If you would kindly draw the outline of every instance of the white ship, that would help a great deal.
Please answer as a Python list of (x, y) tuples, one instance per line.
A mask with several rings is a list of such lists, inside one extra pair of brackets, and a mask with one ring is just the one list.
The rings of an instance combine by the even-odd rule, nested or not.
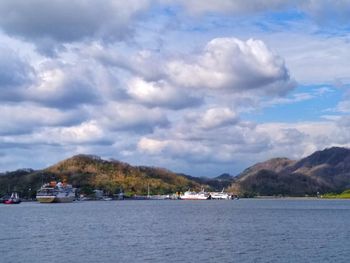
[(190, 191), (183, 192), (185, 193), (182, 195), (180, 195), (180, 199), (185, 200), (205, 200), (210, 199), (210, 194), (208, 193), (203, 190), (200, 192), (199, 193), (192, 191), (188, 190)]
[(54, 203), (52, 202), (63, 203), (72, 202), (75, 198), (75, 190), (71, 185), (59, 182), (58, 183), (54, 182), (50, 182), (49, 184), (44, 184), (37, 192), (36, 198), (38, 202), (43, 203)]
[(226, 200), (231, 199), (231, 197), (228, 193), (224, 192), (224, 188), (221, 192), (212, 192), (210, 193), (211, 197), (211, 199), (222, 200)]

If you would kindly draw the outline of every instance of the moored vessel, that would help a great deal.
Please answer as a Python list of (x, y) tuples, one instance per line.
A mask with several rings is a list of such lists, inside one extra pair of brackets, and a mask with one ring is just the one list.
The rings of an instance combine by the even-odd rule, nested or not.
[(221, 192), (212, 192), (210, 193), (211, 197), (211, 199), (220, 200), (226, 200), (231, 199), (231, 197), (228, 193), (224, 192), (224, 188)]
[(17, 192), (13, 192), (9, 198), (4, 200), (3, 201), (4, 204), (17, 204), (21, 203), (21, 199), (20, 199), (18, 194)]
[(37, 192), (36, 198), (38, 202), (43, 203), (63, 203), (72, 202), (75, 198), (75, 190), (71, 185), (64, 183), (59, 182), (57, 183), (53, 181), (48, 184), (44, 184)]
[(206, 192), (203, 189), (202, 191), (197, 193), (197, 192), (192, 191), (188, 190), (189, 191), (184, 192), (184, 194), (180, 195), (179, 199), (180, 198), (182, 200), (206, 200), (211, 198), (210, 194)]

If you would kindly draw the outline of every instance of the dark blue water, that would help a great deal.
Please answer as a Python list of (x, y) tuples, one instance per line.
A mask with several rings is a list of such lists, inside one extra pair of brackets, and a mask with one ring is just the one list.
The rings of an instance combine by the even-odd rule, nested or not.
[(272, 200), (242, 199), (237, 201), (122, 201), (100, 202), (81, 202), (66, 204), (52, 204), (24, 203), (17, 205), (0, 205), (0, 263), (25, 262), (47, 263), (60, 262), (76, 262), (231, 262), (350, 262), (350, 201), (342, 200)]

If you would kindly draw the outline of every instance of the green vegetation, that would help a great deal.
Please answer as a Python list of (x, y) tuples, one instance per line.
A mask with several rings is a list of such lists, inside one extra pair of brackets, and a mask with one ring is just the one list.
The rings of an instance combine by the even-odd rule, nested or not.
[[(113, 160), (107, 161), (95, 156), (85, 155), (77, 155), (41, 171), (30, 171), (20, 170), (2, 175), (0, 177), (0, 197), (13, 191), (19, 192), (22, 198), (33, 198), (42, 184), (53, 180), (60, 181), (67, 180), (65, 181), (80, 189), (79, 193), (87, 195), (91, 195), (94, 189), (102, 190), (108, 194), (114, 194), (122, 191), (128, 195), (146, 195), (149, 187), (151, 194), (166, 194), (178, 192), (183, 192), (189, 189), (200, 190), (203, 185), (182, 175), (176, 174), (166, 169), (150, 167), (137, 167), (121, 162)], [(210, 187), (206, 185), (207, 190)]]
[(349, 189), (339, 194), (335, 193), (328, 193), (324, 195), (323, 194), (323, 198), (330, 199), (350, 199), (350, 189)]

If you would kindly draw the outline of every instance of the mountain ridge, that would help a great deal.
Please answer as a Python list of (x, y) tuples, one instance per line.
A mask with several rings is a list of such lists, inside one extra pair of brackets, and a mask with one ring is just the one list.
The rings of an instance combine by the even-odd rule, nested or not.
[(332, 147), (317, 151), (306, 157), (299, 160), (290, 160), (286, 158), (274, 158), (261, 163), (258, 163), (246, 169), (236, 177), (234, 182), (229, 189), (238, 191), (243, 195), (301, 195), (317, 195), (317, 193), (334, 192), (342, 192), (350, 187), (350, 149), (339, 147)]
[(314, 195), (331, 192), (339, 193), (350, 188), (350, 148), (332, 147), (314, 153), (299, 160), (293, 160), (283, 157), (273, 158), (264, 162), (260, 162), (249, 167), (236, 176), (228, 174), (222, 174), (214, 178), (200, 177), (194, 177), (186, 174), (176, 173), (164, 168), (145, 166), (135, 166), (116, 160), (105, 160), (98, 156), (81, 154), (73, 156), (41, 170), (21, 169), (0, 175), (0, 195), (13, 190), (20, 191), (22, 195), (35, 196), (35, 192), (43, 183), (52, 180), (66, 180), (84, 192), (90, 192), (94, 189), (101, 189), (109, 193), (115, 193), (122, 190), (131, 194), (146, 194), (149, 185), (152, 194), (158, 194), (185, 191), (189, 189), (196, 190), (203, 188), (214, 191), (225, 189), (229, 192), (243, 196), (270, 195), (297, 196)]

